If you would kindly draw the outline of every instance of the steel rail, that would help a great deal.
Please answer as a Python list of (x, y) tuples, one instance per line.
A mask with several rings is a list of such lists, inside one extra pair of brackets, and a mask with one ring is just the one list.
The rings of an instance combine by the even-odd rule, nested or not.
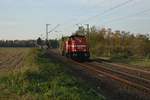
[(150, 74), (150, 72), (148, 71), (142, 70), (137, 68), (133, 68), (129, 67), (131, 65), (119, 64), (113, 63), (109, 63), (104, 61), (103, 63), (106, 64), (113, 66), (116, 66), (121, 68), (125, 68), (131, 70), (136, 71), (141, 73)]
[[(135, 88), (141, 89), (142, 90), (147, 93), (150, 93), (150, 88), (145, 86), (145, 85), (142, 84), (137, 82), (133, 82), (133, 80), (134, 78), (135, 80), (135, 77), (131, 77), (133, 78), (132, 80), (130, 79), (122, 78), (119, 74), (115, 75), (113, 74), (116, 72), (109, 69), (106, 69), (102, 71), (102, 70), (94, 68), (99, 66), (92, 65), (88, 65), (84, 63), (80, 63), (72, 60), (71, 62), (72, 62), (81, 66), (87, 68), (91, 71), (101, 74), (106, 75), (104, 76), (110, 77), (110, 78), (121, 82), (131, 86)], [(125, 76), (128, 77), (127, 73)], [(122, 72), (118, 72), (116, 73), (120, 73)], [(101, 66), (98, 67), (101, 68)]]
[[(96, 77), (101, 78), (99, 75), (104, 75), (102, 76), (108, 77), (112, 79), (122, 83), (122, 84), (126, 84), (127, 85), (136, 88), (134, 89), (138, 89), (145, 93), (150, 94), (150, 87), (146, 87), (144, 82), (144, 86), (143, 83), (140, 82), (142, 82), (145, 81), (148, 83), (149, 83), (149, 80), (143, 79), (142, 80), (142, 81), (141, 80), (141, 78), (137, 78), (138, 80), (137, 82), (137, 79), (135, 83), (135, 81), (136, 77), (132, 76), (130, 76), (126, 73), (124, 73), (117, 71), (117, 74), (116, 72), (115, 74), (116, 71), (113, 70), (113, 71), (110, 69), (105, 69), (107, 68), (103, 66), (102, 68), (102, 66), (90, 65), (85, 63), (81, 63), (70, 59), (67, 59), (67, 63), (68, 61), (73, 64), (78, 65), (81, 67), (85, 68), (87, 71), (92, 72), (93, 75), (94, 73)], [(58, 55), (57, 52), (56, 54)], [(129, 77), (131, 78), (128, 78)]]
[[(105, 65), (93, 65), (89, 63), (88, 64), (92, 65), (90, 66), (94, 66), (98, 67), (103, 68), (103, 70), (109, 71), (119, 75), (122, 75), (124, 77), (129, 78), (133, 81), (141, 83), (142, 81), (142, 84), (146, 84), (144, 85), (148, 87), (150, 88), (150, 86), (149, 83), (150, 85), (150, 80), (149, 80), (145, 78), (139, 77), (135, 75), (131, 74), (121, 71), (116, 70), (112, 68), (106, 67), (103, 66)], [(147, 85), (148, 85), (148, 86), (147, 86)]]
[[(129, 69), (127, 70), (137, 71), (141, 73), (150, 74), (150, 71), (143, 70), (136, 68), (131, 68), (131, 65), (129, 65), (121, 63), (114, 63), (108, 60), (100, 59), (99, 60), (95, 60), (95, 62), (99, 63), (103, 63), (108, 65), (115, 66), (122, 68)], [(132, 66), (134, 66), (133, 64)]]

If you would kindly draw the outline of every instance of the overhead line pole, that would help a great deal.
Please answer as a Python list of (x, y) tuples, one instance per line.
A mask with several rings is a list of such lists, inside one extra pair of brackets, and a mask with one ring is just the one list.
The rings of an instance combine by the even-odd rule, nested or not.
[(48, 26), (51, 24), (46, 24), (46, 41), (48, 41)]
[(46, 24), (46, 38), (45, 43), (49, 49), (49, 47), (48, 36), (48, 26), (51, 24)]
[(52, 24), (46, 24), (46, 38), (45, 42), (49, 49), (50, 45), (50, 44), (48, 40), (49, 40), (48, 37), (49, 33), (53, 32), (59, 25), (58, 23), (54, 28), (49, 31), (48, 26)]
[(54, 28), (49, 31), (48, 28), (49, 25), (52, 25), (50, 24), (46, 24), (46, 42), (48, 39), (49, 32), (50, 33), (56, 29), (59, 25), (58, 23)]

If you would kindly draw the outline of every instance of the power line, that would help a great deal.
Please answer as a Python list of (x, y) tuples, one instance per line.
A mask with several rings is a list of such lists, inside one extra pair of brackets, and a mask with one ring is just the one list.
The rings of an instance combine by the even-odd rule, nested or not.
[(53, 32), (54, 30), (60, 26), (60, 24), (57, 24), (55, 27), (48, 32), (49, 33)]
[(130, 17), (131, 17), (145, 13), (150, 11), (150, 9), (145, 9), (145, 10), (138, 12), (137, 13), (126, 16), (114, 19), (110, 20), (111, 21), (106, 21), (106, 23), (116, 21), (129, 18)]
[[(67, 21), (60, 25), (66, 24), (65, 25), (67, 24), (65, 23), (70, 24), (70, 22), (72, 22), (76, 19), (71, 19)], [(107, 0), (103, 0), (99, 3), (101, 4), (105, 2)], [(82, 8), (78, 9), (79, 12), (81, 10), (84, 9), (83, 5)], [(93, 7), (92, 8), (93, 10)]]
[[(73, 26), (75, 25), (70, 23), (73, 22), (76, 20), (77, 22), (77, 19), (71, 19), (67, 21), (61, 24), (61, 25), (65, 25), (66, 27), (69, 26), (67, 27)], [(99, 3), (102, 4), (107, 0), (103, 0)], [(79, 10), (79, 11), (85, 8), (83, 7), (77, 10)], [(92, 8), (93, 10), (93, 7)]]
[[(86, 19), (79, 22), (78, 23), (78, 24), (81, 23), (88, 21), (91, 19), (93, 19), (100, 16), (101, 15), (106, 14), (104, 13), (109, 13), (111, 11), (126, 5), (131, 2), (135, 0), (128, 0), (124, 2), (123, 2), (112, 7), (106, 10), (105, 11), (94, 16), (92, 16)], [(71, 26), (75, 26), (73, 25), (68, 25)], [(70, 23), (70, 22), (69, 21), (69, 23)]]
[(121, 3), (117, 5), (115, 5), (115, 6), (108, 9), (103, 12), (96, 15), (88, 18), (78, 23), (84, 23), (82, 22), (89, 21), (91, 19), (93, 19), (97, 17), (99, 17), (99, 15), (102, 15), (116, 9), (121, 7), (135, 0), (128, 0), (126, 1)]
[[(109, 9), (106, 10), (101, 13), (98, 14), (94, 16), (92, 16), (88, 18), (77, 23), (78, 24), (88, 21), (91, 19), (93, 19), (100, 16), (101, 15), (103, 15), (110, 12), (111, 11), (126, 5), (131, 2), (135, 0), (127, 0), (127, 1), (120, 3), (114, 6), (109, 8)], [(74, 21), (76, 20), (71, 20), (73, 21), (68, 21), (68, 24), (69, 24)], [(71, 26), (75, 26), (73, 25), (75, 24), (71, 25)], [(65, 23), (67, 24), (67, 22)], [(69, 25), (67, 25), (67, 26), (68, 26)]]

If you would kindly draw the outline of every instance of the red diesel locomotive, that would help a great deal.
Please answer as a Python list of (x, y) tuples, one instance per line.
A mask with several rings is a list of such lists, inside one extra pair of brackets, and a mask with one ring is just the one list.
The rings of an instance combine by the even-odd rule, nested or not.
[(63, 42), (62, 51), (62, 55), (65, 56), (69, 57), (74, 59), (74, 58), (82, 60), (86, 60), (89, 59), (90, 56), (89, 47), (86, 36), (78, 35), (73, 35), (71, 36), (66, 40)]

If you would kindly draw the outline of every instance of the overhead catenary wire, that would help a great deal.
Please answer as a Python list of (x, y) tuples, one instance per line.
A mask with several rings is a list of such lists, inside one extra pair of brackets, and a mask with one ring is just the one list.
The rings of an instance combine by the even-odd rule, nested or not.
[[(77, 19), (73, 18), (75, 19), (70, 19), (65, 22), (61, 24), (59, 24), (65, 28), (62, 29), (66, 28), (67, 29), (69, 27), (74, 26), (74, 23), (76, 27), (77, 23), (76, 25), (74, 22), (79, 20)], [(102, 4), (107, 0), (103, 0), (99, 3)], [(79, 11), (84, 9), (83, 5), (82, 8), (78, 9), (78, 11)], [(93, 7), (92, 8), (93, 10)]]
[(124, 20), (130, 17), (134, 17), (134, 16), (142, 14), (148, 12), (150, 12), (150, 8), (148, 9), (146, 9), (139, 12), (136, 12), (136, 13), (125, 16), (118, 18), (114, 18), (116, 19), (109, 20), (103, 23), (109, 23), (115, 21), (124, 21), (121, 19), (125, 19)]
[(53, 28), (49, 31), (48, 28), (48, 26), (52, 24), (46, 24), (46, 42), (48, 39), (49, 33), (50, 33), (56, 30), (56, 28), (57, 28), (61, 25), (59, 24), (58, 24)]
[[(86, 22), (87, 24), (87, 20), (88, 22), (91, 18), (91, 20), (101, 16), (114, 10), (121, 7), (126, 5), (135, 0), (128, 0), (126, 1), (125, 1), (114, 6), (109, 8), (101, 13), (98, 14), (94, 16), (88, 17), (87, 19), (80, 21), (77, 23), (72, 24), (72, 25), (68, 25), (68, 27), (75, 26), (76, 24), (80, 24)], [(71, 21), (69, 21), (68, 24), (70, 24)], [(66, 25), (67, 25), (67, 24), (66, 23)]]
[(67, 27), (69, 25), (71, 26), (68, 27), (73, 26), (72, 27), (76, 25), (77, 24), (81, 24), (82, 23), (83, 25), (84, 22), (88, 23), (86, 22), (90, 20), (91, 22), (91, 20), (103, 15), (112, 11), (119, 8), (124, 6), (134, 1), (135, 0), (127, 0), (125, 1), (120, 3), (114, 6), (109, 8), (101, 13), (98, 13), (97, 15), (89, 17), (86, 19), (82, 20), (77, 23), (75, 23), (71, 25), (70, 25), (71, 22), (77, 21), (75, 19), (71, 21), (71, 20), (67, 22), (64, 23), (67, 25), (60, 24), (63, 25), (65, 27), (66, 26)]
[[(124, 21), (125, 18), (125, 20), (132, 17), (133, 17), (137, 15), (139, 15), (143, 14), (147, 12), (150, 12), (150, 7), (149, 9), (145, 9), (141, 11), (136, 12), (128, 15), (119, 17), (120, 18), (115, 18), (111, 20), (107, 20), (109, 21), (106, 20), (107, 23), (108, 22), (119, 21)], [(122, 20), (122, 19), (123, 19), (124, 20)]]
[(49, 33), (53, 32), (54, 30), (60, 26), (60, 24), (57, 24), (55, 27), (48, 32)]
[[(65, 24), (66, 25), (71, 23), (69, 22), (73, 22), (77, 19), (72, 19), (68, 20), (60, 25), (64, 25)], [(99, 3), (102, 4), (107, 0), (103, 0)], [(83, 5), (82, 8), (78, 9), (79, 12), (81, 10), (84, 9)], [(93, 8), (92, 7), (92, 9), (93, 9)]]
[(98, 14), (94, 16), (92, 16), (86, 19), (79, 22), (77, 23), (81, 23), (91, 20), (89, 19), (93, 19), (99, 17), (101, 17), (99, 16), (107, 13), (109, 13), (109, 12), (121, 7), (126, 5), (131, 2), (135, 0), (127, 0), (127, 1), (120, 3), (114, 6), (109, 8), (109, 9), (106, 10), (101, 13)]

